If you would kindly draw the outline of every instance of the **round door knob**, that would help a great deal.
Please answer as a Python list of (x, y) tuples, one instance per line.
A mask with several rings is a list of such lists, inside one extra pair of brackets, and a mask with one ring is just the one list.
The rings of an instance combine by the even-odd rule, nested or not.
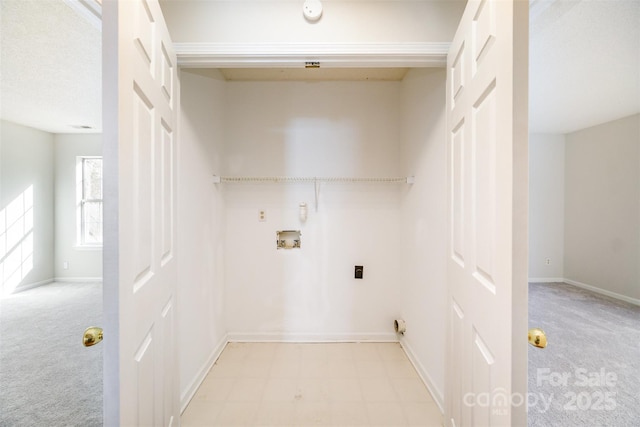
[(90, 327), (85, 330), (83, 337), (83, 344), (85, 347), (89, 347), (99, 343), (103, 340), (103, 329), (99, 327)]
[(547, 340), (545, 332), (539, 328), (533, 328), (528, 331), (528, 340), (531, 345), (541, 348), (545, 348), (547, 344)]

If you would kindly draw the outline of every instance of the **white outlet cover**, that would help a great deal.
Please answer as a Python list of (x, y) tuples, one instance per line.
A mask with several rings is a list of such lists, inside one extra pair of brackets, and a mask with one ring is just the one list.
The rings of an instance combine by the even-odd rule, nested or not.
[(315, 21), (319, 20), (322, 15), (322, 10), (323, 10), (321, 2), (317, 0), (306, 0), (303, 5), (303, 13), (306, 19), (310, 21)]

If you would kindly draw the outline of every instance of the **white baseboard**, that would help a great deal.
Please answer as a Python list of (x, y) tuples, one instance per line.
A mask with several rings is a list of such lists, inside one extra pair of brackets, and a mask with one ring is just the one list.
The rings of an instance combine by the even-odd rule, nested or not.
[(561, 283), (565, 281), (565, 279), (563, 278), (529, 278), (528, 281), (530, 283)]
[(92, 282), (91, 283), (97, 282), (101, 282), (103, 281), (103, 277), (56, 277), (53, 280), (56, 282), (71, 283)]
[(21, 285), (14, 289), (13, 293), (17, 293), (42, 286), (52, 283), (56, 280), (52, 278), (28, 284)]
[(591, 285), (569, 279), (563, 279), (564, 282), (587, 290), (616, 299), (624, 301), (635, 305), (640, 306), (640, 300), (610, 291)]
[(103, 278), (101, 277), (68, 277), (70, 278), (62, 277), (55, 277), (53, 278), (44, 280), (32, 283), (21, 285), (16, 288), (12, 293), (17, 293), (54, 283), (93, 283), (102, 282)]
[(410, 346), (405, 339), (401, 339), (400, 343), (405, 353), (416, 370), (421, 379), (433, 397), (435, 402), (438, 406), (441, 413), (444, 413), (444, 399), (442, 391), (437, 387), (428, 373)]
[(399, 342), (395, 333), (286, 333), (255, 333), (231, 332), (227, 334), (229, 342), (288, 342), (303, 343), (326, 342)]
[(603, 295), (616, 299), (640, 306), (640, 299), (630, 297), (610, 291), (603, 289), (599, 287), (587, 284), (577, 281), (565, 278), (529, 278), (528, 281), (530, 283), (565, 283), (569, 284)]
[(212, 352), (189, 385), (187, 387), (181, 394), (181, 414), (185, 411), (191, 400), (194, 396), (210, 370), (213, 366), (229, 341), (226, 334), (218, 343)]

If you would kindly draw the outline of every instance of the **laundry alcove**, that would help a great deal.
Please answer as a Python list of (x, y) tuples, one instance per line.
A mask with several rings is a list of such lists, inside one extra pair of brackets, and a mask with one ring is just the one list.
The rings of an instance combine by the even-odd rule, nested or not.
[[(333, 80), (291, 78), (274, 79), (274, 70), (243, 70), (236, 81), (217, 69), (181, 69), (181, 196), (180, 211), (190, 220), (187, 226), (203, 251), (195, 251), (184, 245), (190, 256), (183, 262), (193, 268), (184, 274), (202, 282), (200, 273), (212, 279), (199, 290), (214, 301), (217, 310), (209, 314), (226, 340), (256, 341), (271, 340), (298, 341), (396, 341), (393, 322), (400, 312), (410, 323), (434, 324), (441, 308), (435, 301), (444, 301), (445, 288), (423, 286), (424, 280), (431, 277), (443, 287), (446, 216), (446, 147), (443, 121), (445, 69), (437, 68), (395, 70), (394, 78), (368, 79), (369, 70), (333, 70)], [(265, 182), (214, 183), (213, 175), (232, 177), (305, 177), (380, 178), (416, 176), (413, 184), (390, 182)], [(277, 251), (273, 241), (277, 230), (300, 230), (305, 243), (297, 250)], [(353, 280), (353, 265), (364, 265), (368, 274), (364, 280)], [(307, 220), (301, 221), (299, 211), (300, 202), (309, 205)], [(421, 341), (406, 344), (416, 353), (424, 351)], [(431, 300), (434, 310), (424, 310)]]
[[(401, 316), (409, 324), (402, 343), (442, 410), (445, 364), (447, 198), (446, 171), (445, 58), (465, 5), (465, 1), (364, 2), (326, 1), (321, 20), (311, 24), (304, 19), (299, 2), (246, 1), (238, 2), (162, 2), (180, 67), (179, 188), (179, 277), (180, 367), (182, 400), (190, 397), (228, 340), (317, 340), (396, 339), (392, 320)], [(376, 177), (415, 176), (415, 184), (322, 183), (316, 213), (313, 185), (260, 183), (221, 185), (212, 183), (212, 176), (299, 176)], [(273, 244), (276, 230), (300, 229), (303, 241), (301, 249), (278, 251)], [(299, 222), (299, 203), (308, 203), (308, 220)], [(365, 266), (365, 279), (353, 279), (354, 264)], [(305, 61), (320, 62), (320, 69), (304, 69)], [(259, 221), (260, 210), (265, 210), (266, 221)]]

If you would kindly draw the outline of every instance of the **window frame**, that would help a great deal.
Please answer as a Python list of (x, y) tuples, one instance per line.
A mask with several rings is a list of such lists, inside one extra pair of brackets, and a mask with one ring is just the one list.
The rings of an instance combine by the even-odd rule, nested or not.
[[(76, 156), (76, 182), (77, 218), (77, 247), (83, 249), (83, 248), (90, 249), (98, 249), (103, 247), (103, 239), (99, 242), (89, 242), (85, 241), (85, 233), (86, 229), (85, 216), (85, 205), (88, 203), (99, 203), (101, 212), (102, 228), (104, 225), (104, 216), (103, 218), (104, 206), (103, 197), (98, 199), (87, 199), (84, 194), (85, 188), (84, 181), (85, 183), (85, 160), (94, 159), (99, 159), (103, 161), (103, 156)], [(102, 181), (104, 172), (103, 165), (102, 167)]]

